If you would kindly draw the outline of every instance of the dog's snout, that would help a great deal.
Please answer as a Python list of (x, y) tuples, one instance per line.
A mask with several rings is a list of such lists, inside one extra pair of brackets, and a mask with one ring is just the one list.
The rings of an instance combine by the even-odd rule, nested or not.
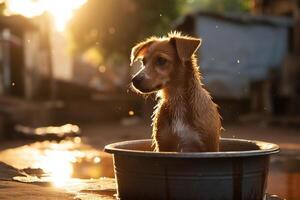
[(142, 81), (142, 77), (138, 76), (136, 76), (132, 78), (132, 82), (134, 86), (135, 85), (136, 87), (136, 85), (140, 85), (140, 84)]

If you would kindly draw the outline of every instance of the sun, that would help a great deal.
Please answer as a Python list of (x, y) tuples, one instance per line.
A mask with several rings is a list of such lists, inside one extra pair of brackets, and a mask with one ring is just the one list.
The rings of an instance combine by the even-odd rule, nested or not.
[(48, 12), (52, 17), (56, 31), (64, 31), (67, 24), (72, 17), (75, 10), (79, 8), (87, 2), (87, 0), (6, 0), (7, 10), (8, 14), (18, 14), (22, 15), (26, 17), (31, 17), (38, 16), (46, 12)]

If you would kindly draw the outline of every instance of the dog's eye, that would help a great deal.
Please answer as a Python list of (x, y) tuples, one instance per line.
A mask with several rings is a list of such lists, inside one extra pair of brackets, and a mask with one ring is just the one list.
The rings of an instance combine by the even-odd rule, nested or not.
[(158, 57), (156, 61), (156, 64), (160, 66), (165, 65), (167, 61), (166, 59), (162, 57)]

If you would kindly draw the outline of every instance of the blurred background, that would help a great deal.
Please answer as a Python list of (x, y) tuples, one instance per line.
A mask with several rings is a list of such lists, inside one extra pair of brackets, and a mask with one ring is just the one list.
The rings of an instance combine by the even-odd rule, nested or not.
[[(289, 199), (300, 199), (299, 187), (300, 183), (300, 30), (300, 0), (294, 0), (151, 0), (68, 0), (1, 0), (0, 8), (0, 160), (16, 168), (40, 168), (55, 175), (54, 177), (98, 178), (102, 176), (113, 177), (113, 170), (110, 156), (101, 152), (104, 146), (112, 142), (132, 139), (151, 138), (151, 116), (155, 102), (155, 96), (142, 97), (129, 90), (130, 78), (136, 70), (129, 66), (130, 49), (138, 42), (145, 38), (153, 35), (162, 36), (175, 29), (189, 35), (202, 38), (202, 45), (198, 52), (199, 64), (205, 86), (211, 93), (215, 102), (219, 105), (225, 130), (221, 137), (233, 137), (268, 141), (279, 144), (282, 150), (272, 161), (268, 192)], [(64, 164), (66, 170), (62, 172), (48, 163)], [(60, 180), (59, 185), (65, 181)]]

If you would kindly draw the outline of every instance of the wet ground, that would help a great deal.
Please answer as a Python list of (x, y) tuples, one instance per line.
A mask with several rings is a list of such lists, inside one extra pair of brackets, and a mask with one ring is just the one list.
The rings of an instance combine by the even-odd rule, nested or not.
[[(1, 161), (19, 170), (12, 176), (15, 181), (32, 183), (41, 186), (45, 190), (49, 187), (54, 189), (57, 195), (61, 193), (62, 197), (58, 199), (73, 199), (74, 195), (78, 199), (114, 199), (115, 189), (114, 179), (99, 179), (102, 177), (108, 177), (113, 178), (113, 168), (111, 156), (101, 151), (105, 144), (118, 141), (124, 140), (145, 138), (149, 137), (151, 130), (147, 123), (138, 125), (124, 126), (118, 124), (96, 125), (81, 125), (83, 137), (68, 138), (59, 142), (52, 141), (34, 142), (24, 145), (8, 143), (4, 143), (0, 152), (0, 161)], [(267, 192), (278, 195), (289, 200), (296, 200), (300, 199), (300, 151), (298, 130), (282, 129), (278, 128), (272, 129), (264, 127), (255, 127), (234, 126), (227, 128), (223, 136), (262, 140), (278, 143), (282, 147), (282, 151), (279, 155), (272, 157)], [(4, 184), (1, 181), (0, 188), (0, 199), (5, 199), (4, 195), (13, 195), (11, 194), (2, 192), (9, 191), (11, 181)]]
[(31, 144), (5, 150), (0, 152), (0, 160), (5, 163), (18, 169), (22, 169), (27, 173), (36, 175), (43, 174), (50, 177), (55, 185), (62, 185), (71, 177), (76, 178), (86, 179), (104, 177), (113, 177), (113, 169), (111, 157), (110, 155), (93, 148), (87, 144), (83, 144), (80, 137), (77, 137), (68, 139), (57, 142), (53, 141), (35, 142)]
[[(113, 172), (112, 159), (110, 155), (100, 151), (88, 145), (83, 143), (79, 136), (74, 138), (68, 138), (59, 142), (52, 141), (36, 142), (30, 144), (4, 150), (0, 152), (0, 166), (0, 180), (12, 180), (22, 183), (33, 185), (41, 187), (42, 191), (45, 190), (44, 197), (50, 199), (80, 199), (84, 200), (93, 199), (113, 199), (116, 192)], [(0, 199), (17, 199), (14, 193), (4, 192), (10, 188), (11, 181), (4, 184), (0, 181)], [(38, 194), (33, 192), (31, 198), (38, 199)], [(22, 190), (19, 185), (11, 185), (11, 188), (19, 188), (18, 191)], [(6, 164), (12, 167), (9, 175)], [(53, 188), (47, 192), (46, 188)], [(30, 190), (30, 188), (26, 189), (23, 186), (23, 190)]]

